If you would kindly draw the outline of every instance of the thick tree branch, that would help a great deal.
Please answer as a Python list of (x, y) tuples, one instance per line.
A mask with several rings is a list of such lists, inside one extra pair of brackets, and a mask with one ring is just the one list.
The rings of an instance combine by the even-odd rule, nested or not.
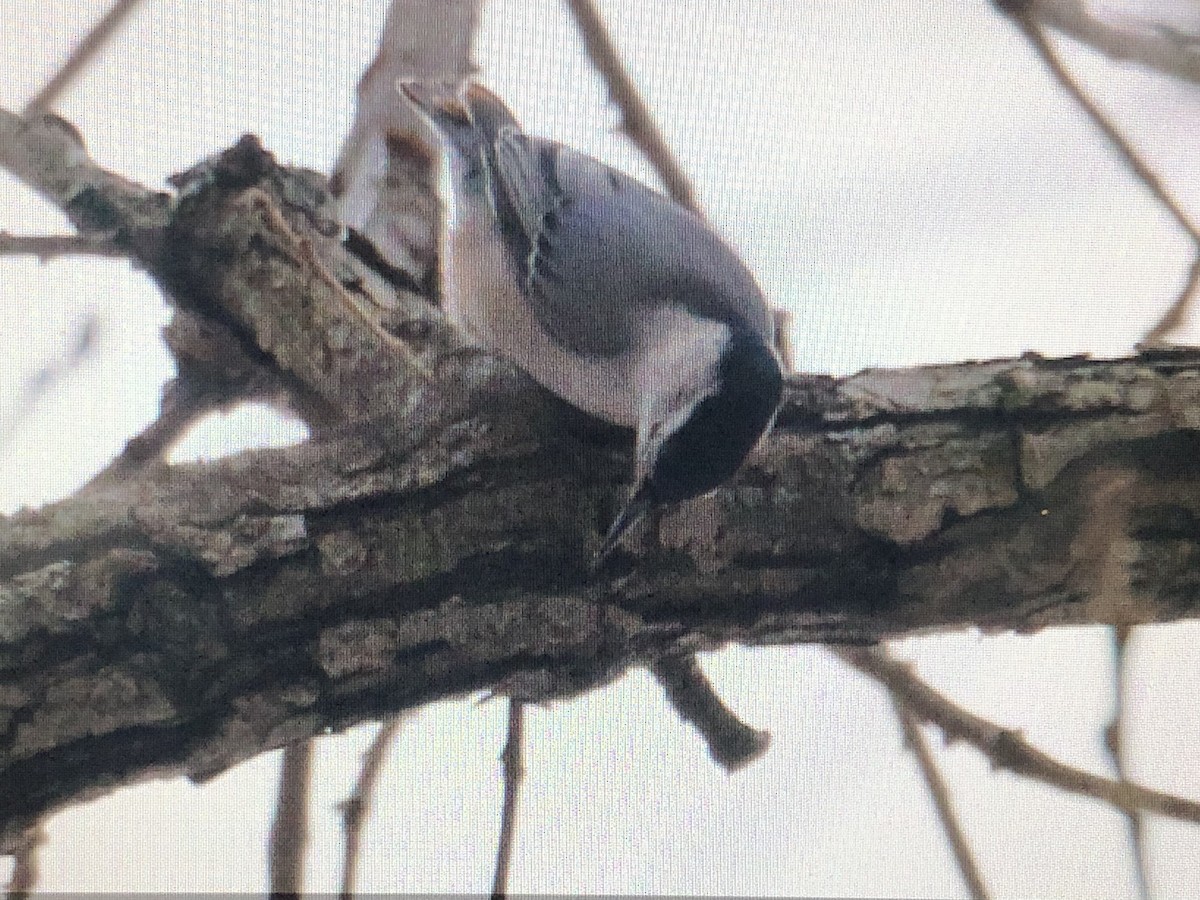
[[(350, 435), (285, 450), (257, 451), (206, 465), (150, 466), (136, 479), (102, 483), (66, 501), (0, 521), (0, 664), (6, 679), (0, 698), (0, 817), (13, 841), (21, 825), (49, 808), (146, 774), (214, 772), (266, 749), (453, 694), (493, 686), (527, 700), (567, 695), (613, 678), (629, 665), (722, 644), (877, 639), (920, 630), (968, 625), (1029, 630), (1057, 623), (1163, 621), (1198, 614), (1196, 563), (1200, 549), (1200, 474), (1193, 432), (1200, 358), (1177, 357), (1116, 362), (1025, 360), (794, 382), (775, 438), (733, 485), (667, 516), (661, 557), (625, 562), (601, 579), (588, 578), (587, 563), (625, 467), (623, 454), (570, 440), (496, 463), (485, 438), (457, 432), (396, 462), (372, 438)], [(1128, 506), (1128, 530), (1110, 532), (1104, 515), (1116, 489)], [(1131, 589), (1119, 599), (1097, 575), (1109, 564), (1125, 567)]]
[[(250, 139), (178, 179), (179, 197), (161, 197), (95, 168), (61, 126), (47, 121), (5, 130), (0, 113), (0, 156), (63, 206), (77, 208), (81, 191), (127, 243), (183, 311), (219, 325), (241, 354), (319, 399), (348, 423), (295, 448), (245, 453), (215, 463), (169, 467), (153, 460), (134, 475), (117, 473), (59, 503), (0, 520), (0, 848), (16, 846), (22, 827), (50, 810), (151, 774), (205, 776), (268, 749), (463, 692), (490, 688), (527, 702), (569, 696), (644, 664), (733, 642), (870, 641), (932, 628), (1034, 629), (1060, 623), (1137, 623), (1200, 616), (1200, 440), (1200, 355), (1156, 353), (1118, 361), (1019, 359), (832, 378), (794, 377), (772, 437), (731, 485), (665, 515), (659, 544), (639, 558), (623, 553), (595, 578), (587, 566), (629, 474), (628, 446), (563, 407), (508, 365), (465, 343), (427, 300), (376, 280), (342, 244), (321, 179), (280, 167)], [(42, 154), (13, 151), (36, 142), (66, 148), (59, 171)], [(1124, 572), (1118, 592), (1101, 575)]]

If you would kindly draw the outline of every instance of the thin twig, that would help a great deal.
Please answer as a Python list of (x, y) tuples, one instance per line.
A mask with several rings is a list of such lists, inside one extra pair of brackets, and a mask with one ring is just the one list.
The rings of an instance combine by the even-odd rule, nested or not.
[(137, 5), (140, 0), (117, 0), (74, 49), (66, 61), (51, 79), (29, 102), (23, 111), (25, 116), (50, 109), (62, 93), (79, 75), (108, 42), (127, 17)]
[(7, 900), (26, 900), (35, 890), (39, 878), (38, 851), (41, 845), (45, 843), (46, 833), (40, 821), (23, 832), (20, 844), (14, 856), (14, 866), (6, 893)]
[[(1105, 730), (1105, 743), (1120, 782), (1129, 783), (1127, 757), (1124, 746), (1124, 726), (1129, 690), (1129, 646), (1133, 631), (1132, 626), (1119, 625), (1112, 628), (1114, 665), (1114, 712), (1112, 720)], [(1134, 862), (1138, 893), (1142, 900), (1149, 900), (1148, 864), (1144, 839), (1143, 818), (1137, 810), (1125, 810), (1129, 831), (1130, 847)]]
[(59, 256), (86, 256), (116, 258), (121, 258), (130, 256), (128, 251), (120, 247), (108, 236), (76, 235), (15, 235), (0, 230), (0, 255), (33, 255), (42, 263)]
[(1200, 83), (1200, 53), (1196, 53), (1195, 36), (1182, 34), (1166, 25), (1124, 17), (1096, 15), (1092, 5), (1085, 0), (1032, 0), (1031, 11), (1041, 23), (1102, 53), (1114, 61), (1131, 61), (1153, 70), (1195, 83)]
[(512, 850), (515, 839), (519, 791), (525, 774), (523, 758), (523, 730), (524, 704), (520, 701), (510, 698), (507, 739), (502, 755), (504, 776), (504, 793), (501, 823), (492, 892), (492, 900), (498, 900), (507, 896)]
[[(566, 0), (582, 37), (589, 57), (606, 85), (610, 100), (616, 104), (622, 115), (621, 129), (653, 166), (669, 195), (680, 205), (700, 216), (704, 215), (692, 185), (667, 143), (622, 61), (602, 18), (591, 0)], [(789, 372), (793, 362), (790, 334), (785, 329), (790, 326), (790, 313), (774, 309), (777, 347)]]
[(334, 410), (281, 373), (252, 358), (232, 331), (215, 320), (177, 309), (171, 322), (164, 331), (167, 347), (175, 358), (179, 374), (163, 387), (158, 418), (127, 443), (121, 453), (104, 469), (93, 477), (85, 489), (127, 476), (163, 459), (186, 431), (204, 415), (254, 400), (267, 401), (278, 411), (296, 415), (313, 431), (334, 427), (340, 421)]
[(1183, 320), (1200, 280), (1200, 231), (1153, 170), (1143, 161), (1138, 153), (1110, 119), (1086, 93), (1067, 70), (1037, 21), (1030, 12), (1028, 0), (995, 0), (998, 8), (1009, 16), (1026, 37), (1054, 78), (1106, 137), (1126, 165), (1150, 191), (1191, 239), (1197, 257), (1181, 292), (1143, 339), (1146, 344), (1160, 342), (1170, 330)]
[(45, 363), (35, 374), (26, 379), (7, 422), (0, 424), (0, 449), (4, 448), (24, 424), (42, 399), (49, 394), (72, 372), (84, 361), (94, 348), (99, 330), (99, 322), (95, 314), (91, 314), (76, 327), (74, 334), (61, 354)]
[(1200, 823), (1200, 803), (1128, 782), (1121, 782), (1066, 765), (1031, 746), (1018, 731), (1003, 728), (965, 709), (915, 675), (910, 665), (873, 648), (842, 647), (832, 650), (840, 659), (879, 682), (890, 691), (920, 720), (937, 725), (949, 740), (964, 740), (984, 754), (995, 767), (1029, 777), (1068, 792), (1103, 801), (1119, 809), (1157, 813), (1177, 820)]
[(402, 714), (393, 717), (382, 724), (363, 758), (361, 769), (351, 796), (341, 804), (345, 841), (343, 861), (343, 873), (340, 899), (349, 900), (354, 896), (357, 865), (361, 843), (362, 830), (368, 816), (373, 795), (387, 752), (406, 717)]
[(1200, 253), (1198, 253), (1190, 268), (1183, 287), (1173, 302), (1144, 336), (1139, 345), (1152, 348), (1157, 345), (1162, 345), (1169, 334), (1182, 325), (1187, 314), (1191, 299), (1195, 296), (1200, 280)]
[(770, 743), (770, 732), (755, 729), (739, 720), (717, 694), (699, 666), (693, 653), (679, 656), (664, 656), (654, 662), (650, 669), (666, 692), (670, 702), (683, 719), (696, 727), (707, 742), (709, 752), (714, 760), (730, 772), (740, 769), (764, 754)]
[(269, 873), (270, 895), (274, 897), (298, 897), (302, 889), (305, 852), (308, 838), (308, 797), (313, 743), (307, 739), (293, 743), (284, 748), (276, 810), (269, 836)]
[(1200, 232), (1157, 175), (1149, 167), (1115, 125), (1085, 92), (1065, 67), (1037, 22), (1028, 15), (1017, 13), (1011, 17), (1029, 41), (1054, 78), (1105, 135), (1124, 162), (1155, 196), (1196, 244), (1200, 246)]
[(960, 872), (974, 900), (987, 900), (990, 896), (968, 842), (956, 815), (947, 785), (938, 767), (919, 723), (896, 695), (892, 693), (891, 698), (898, 719), (902, 727), (906, 744), (916, 757), (928, 790), (934, 801), (942, 827), (950, 843)]
[(602, 19), (592, 0), (567, 0), (567, 4), (575, 20), (585, 45), (586, 52), (607, 86), (610, 98), (618, 107), (622, 116), (621, 129), (646, 157), (658, 173), (669, 195), (679, 204), (700, 215), (701, 211), (692, 186), (660, 132), (621, 59)]

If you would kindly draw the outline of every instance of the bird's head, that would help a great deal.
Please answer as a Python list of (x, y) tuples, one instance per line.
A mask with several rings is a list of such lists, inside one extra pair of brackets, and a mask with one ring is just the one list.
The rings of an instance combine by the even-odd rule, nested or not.
[(629, 499), (613, 523), (596, 558), (602, 562), (634, 524), (655, 507), (703, 495), (731, 478), (772, 423), (782, 393), (782, 375), (776, 354), (756, 333), (735, 327), (712, 360), (661, 392), (653, 392), (637, 436), (635, 486)]

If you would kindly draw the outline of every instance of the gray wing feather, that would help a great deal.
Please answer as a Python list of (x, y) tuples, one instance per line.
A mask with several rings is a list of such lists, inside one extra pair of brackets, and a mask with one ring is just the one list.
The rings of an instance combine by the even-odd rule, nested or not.
[[(626, 351), (636, 342), (649, 310), (662, 302), (674, 302), (706, 317), (731, 321), (762, 302), (753, 279), (728, 247), (697, 217), (630, 177), (571, 149), (504, 127), (497, 135), (495, 153), (497, 178), (523, 234), (520, 241), (509, 241), (530, 305), (545, 332), (577, 354), (609, 357)], [(729, 306), (740, 298), (748, 305), (745, 311)], [(528, 249), (521, 259), (515, 248)]]
[(536, 246), (536, 239), (543, 229), (546, 216), (560, 204), (560, 196), (545, 179), (537, 154), (528, 136), (507, 126), (498, 133), (495, 144), (496, 165), (500, 179), (522, 228), (532, 246)]

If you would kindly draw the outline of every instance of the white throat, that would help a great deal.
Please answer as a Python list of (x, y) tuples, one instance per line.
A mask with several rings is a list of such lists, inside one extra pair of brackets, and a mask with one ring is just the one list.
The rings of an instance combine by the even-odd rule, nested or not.
[(636, 353), (632, 373), (634, 391), (638, 399), (637, 424), (641, 436), (648, 437), (647, 431), (657, 422), (662, 433), (670, 433), (689, 416), (697, 403), (706, 395), (703, 388), (712, 383), (717, 365), (730, 337), (729, 326), (712, 320), (700, 318), (677, 307), (657, 311), (647, 323), (644, 346)]

